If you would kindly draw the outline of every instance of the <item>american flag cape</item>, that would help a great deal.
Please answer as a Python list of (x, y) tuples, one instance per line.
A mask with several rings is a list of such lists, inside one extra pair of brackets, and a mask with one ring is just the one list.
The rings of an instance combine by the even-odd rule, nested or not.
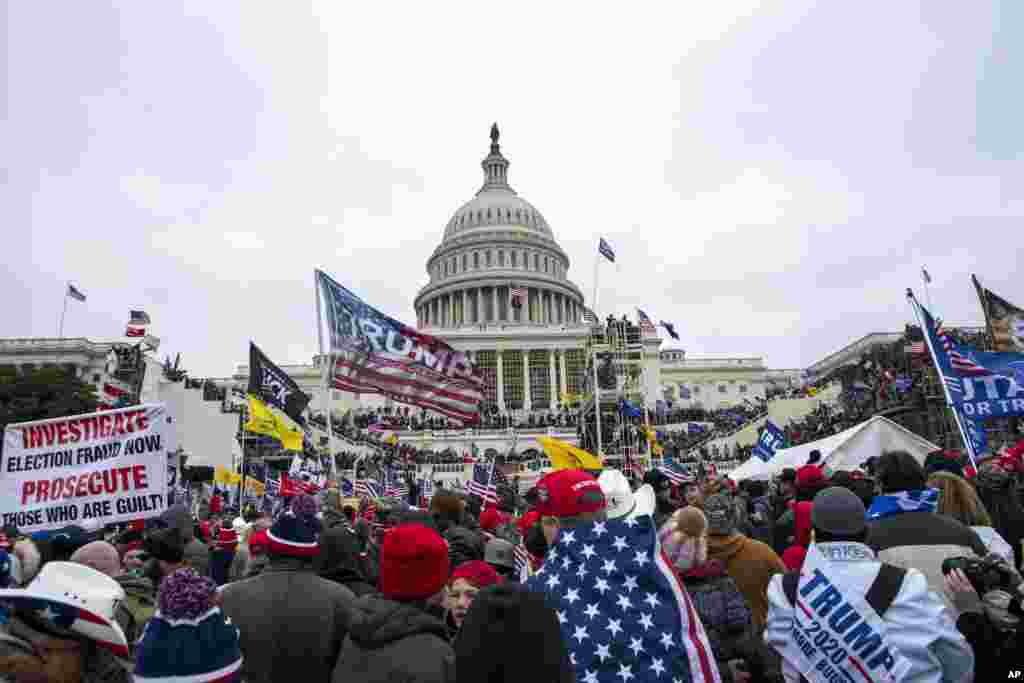
[(646, 516), (633, 519), (595, 522), (561, 530), (556, 544), (549, 550), (542, 568), (525, 583), (532, 590), (545, 593), (555, 607), (567, 648), (579, 683), (614, 681), (621, 683), (722, 683), (714, 656), (702, 624), (683, 585), (662, 554), (652, 517)]
[(325, 338), (332, 356), (331, 384), (334, 388), (358, 394), (379, 394), (399, 402), (427, 408), (464, 423), (476, 422), (484, 396), (483, 376), (469, 361), (465, 354), (454, 349), (442, 340), (422, 333), (382, 313), (318, 270), (316, 276), (321, 326), (325, 327), (327, 334)]

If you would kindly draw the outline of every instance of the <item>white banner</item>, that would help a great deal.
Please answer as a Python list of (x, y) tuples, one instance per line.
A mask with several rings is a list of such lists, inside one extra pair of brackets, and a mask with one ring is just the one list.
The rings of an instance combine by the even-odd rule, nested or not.
[(823, 556), (817, 546), (813, 544), (809, 547), (801, 572), (793, 614), (792, 638), (782, 655), (810, 681), (817, 683), (891, 683), (902, 680), (911, 663), (886, 641), (886, 624), (861, 595), (847, 591), (830, 577), (829, 561)]
[(9, 425), (5, 428), (3, 453), (0, 457), (0, 517), (3, 525), (14, 525), (23, 533), (63, 527), (98, 520), (102, 525), (157, 516), (167, 508), (168, 464), (164, 431), (168, 423), (164, 404), (149, 404), (108, 411)]

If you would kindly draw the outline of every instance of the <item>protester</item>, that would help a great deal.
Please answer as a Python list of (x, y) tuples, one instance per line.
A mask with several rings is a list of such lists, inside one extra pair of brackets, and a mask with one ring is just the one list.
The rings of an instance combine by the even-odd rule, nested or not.
[(941, 569), (942, 561), (948, 558), (965, 555), (984, 556), (988, 551), (976, 533), (957, 520), (937, 513), (938, 491), (928, 488), (925, 470), (910, 454), (902, 451), (884, 453), (878, 463), (879, 479), (882, 495), (877, 496), (868, 510), (869, 531), (866, 544), (877, 554), (880, 561), (906, 568), (915, 568), (922, 572), (928, 580), (929, 587), (939, 595), (944, 595), (944, 581)]
[(164, 577), (183, 567), (188, 566), (184, 556), (185, 543), (178, 529), (173, 527), (152, 532), (146, 538), (143, 544), (143, 548), (148, 557), (142, 573), (146, 578), (150, 579), (154, 588), (158, 587)]
[(159, 611), (150, 621), (136, 649), (135, 662), (135, 681), (178, 683), (209, 681), (230, 683), (241, 680), (243, 660), (239, 642), (239, 630), (228, 621), (214, 602), (216, 586), (212, 580), (201, 576), (192, 567), (175, 571), (164, 580), (159, 589)]
[(606, 498), (606, 515), (608, 519), (618, 519), (624, 517), (636, 517), (654, 514), (656, 506), (656, 495), (653, 488), (650, 484), (644, 484), (634, 492), (631, 488), (629, 482), (623, 473), (616, 469), (604, 469), (597, 479)]
[(974, 488), (962, 477), (946, 471), (937, 471), (929, 475), (927, 486), (939, 491), (938, 513), (955, 519), (975, 531), (990, 553), (996, 553), (1011, 563), (1015, 560), (1013, 549), (992, 526), (991, 517)]
[(456, 567), (452, 572), (447, 584), (446, 607), (452, 633), (456, 633), (461, 627), (466, 614), (479, 591), (489, 586), (501, 583), (501, 578), (489, 564), (479, 561), (470, 561)]
[[(112, 578), (90, 567), (76, 563), (55, 561), (46, 563), (28, 587), (0, 590), (0, 601), (12, 610), (0, 633), (0, 677), (36, 683), (127, 683), (131, 680), (128, 642), (115, 617), (116, 606), (124, 597), (124, 592)], [(80, 610), (87, 610), (90, 619), (79, 618)]]
[(369, 576), (366, 564), (367, 560), (360, 552), (361, 543), (356, 533), (349, 524), (336, 521), (334, 525), (319, 537), (320, 550), (317, 562), (317, 571), (321, 577), (346, 587), (357, 597), (375, 593), (376, 588)]
[(224, 526), (219, 531), (215, 546), (210, 552), (210, 576), (219, 587), (225, 584), (230, 580), (230, 572), (237, 548), (238, 542), (238, 534), (234, 528)]
[(431, 614), (430, 603), (439, 599), (449, 575), (449, 553), (444, 539), (435, 531), (422, 525), (404, 523), (385, 535), (381, 550), (380, 579), (380, 595), (361, 596), (352, 605), (351, 624), (331, 679), (335, 683), (367, 683), (381, 681), (413, 681), (417, 683), (452, 683), (456, 680), (454, 657), (445, 623)]
[(528, 500), (542, 516), (542, 527), (546, 543), (549, 547), (555, 543), (562, 528), (574, 526), (592, 521), (606, 520), (606, 500), (601, 487), (596, 478), (581, 470), (566, 469), (551, 472), (540, 479), (527, 495)]
[(779, 556), (767, 545), (738, 533), (736, 529), (736, 508), (728, 494), (714, 494), (706, 499), (704, 512), (708, 523), (708, 557), (723, 563), (728, 574), (736, 583), (751, 609), (754, 629), (758, 632), (763, 631), (767, 610), (766, 590), (773, 574), (786, 572), (786, 568)]
[(493, 568), (503, 580), (518, 582), (519, 578), (515, 560), (515, 545), (503, 538), (496, 537), (488, 541), (485, 547), (485, 562)]
[(437, 529), (450, 546), (450, 562), (453, 567), (472, 560), (484, 560), (484, 542), (479, 533), (474, 531), (467, 526), (467, 516), (465, 512), (465, 502), (452, 492), (442, 491), (434, 495), (431, 501), (431, 509)]
[[(839, 620), (839, 613), (815, 612), (813, 617), (825, 630), (834, 629), (841, 635), (861, 620), (873, 623), (875, 613), (881, 621), (868, 631), (876, 633), (890, 652), (898, 652), (908, 668), (898, 680), (926, 683), (937, 682), (965, 683), (971, 680), (973, 672), (973, 654), (965, 639), (957, 630), (943, 601), (930, 591), (926, 577), (915, 568), (901, 569), (880, 562), (866, 542), (868, 532), (863, 504), (857, 496), (845, 488), (830, 487), (816, 495), (812, 506), (812, 524), (815, 544), (809, 550), (803, 573), (773, 577), (768, 590), (769, 612), (765, 640), (782, 655), (786, 681), (796, 681), (803, 670), (805, 657), (794, 635), (794, 612), (797, 593), (816, 611), (824, 605), (818, 597), (824, 590), (835, 591), (831, 605), (846, 605)], [(850, 680), (859, 680), (864, 674), (852, 657), (840, 661), (821, 659), (846, 671)], [(861, 613), (849, 599), (854, 596), (866, 603)]]
[(793, 543), (782, 555), (783, 562), (789, 571), (799, 571), (803, 563), (808, 548), (811, 542), (811, 521), (812, 503), (807, 501), (798, 501), (791, 504), (794, 521), (794, 538)]
[(720, 561), (708, 559), (707, 521), (703, 513), (696, 507), (688, 506), (675, 512), (668, 522), (659, 530), (659, 537), (665, 554), (679, 572), (707, 634), (724, 683), (745, 681), (751, 676), (740, 674), (741, 669), (747, 669), (746, 658), (751, 620), (751, 612), (747, 602)]
[(654, 491), (656, 499), (656, 507), (653, 515), (656, 526), (660, 528), (674, 511), (676, 507), (671, 500), (672, 490), (672, 482), (664, 473), (657, 469), (653, 469), (646, 472), (643, 479), (644, 483), (650, 485)]
[(1014, 566), (1021, 567), (1024, 562), (1022, 555), (1022, 543), (1024, 543), (1024, 512), (1015, 490), (1015, 484), (1013, 475), (998, 462), (985, 462), (980, 466), (975, 480), (979, 497), (992, 519), (992, 525), (997, 533), (1014, 549)]
[(221, 603), (223, 611), (240, 630), (241, 649), (245, 659), (242, 670), (245, 683), (274, 683), (293, 678), (299, 671), (307, 681), (324, 681), (329, 679), (342, 642), (347, 632), (354, 595), (348, 588), (314, 574), (314, 561), (319, 552), (318, 536), (322, 529), (316, 517), (317, 507), (312, 497), (303, 494), (294, 497), (289, 511), (279, 517), (269, 531), (269, 565), (259, 576), (223, 587)]
[(209, 549), (206, 544), (195, 537), (192, 517), (187, 508), (184, 504), (178, 503), (168, 508), (160, 518), (170, 527), (177, 529), (184, 543), (184, 558), (189, 566), (193, 567), (200, 576), (208, 576), (210, 571), (209, 564)]
[[(555, 604), (550, 603), (545, 596), (517, 585), (499, 584), (483, 589), (478, 593), (466, 615), (454, 646), (459, 681), (476, 681), (492, 683), (575, 683), (576, 679), (560, 629)], [(514, 633), (514, 646), (510, 638)]]

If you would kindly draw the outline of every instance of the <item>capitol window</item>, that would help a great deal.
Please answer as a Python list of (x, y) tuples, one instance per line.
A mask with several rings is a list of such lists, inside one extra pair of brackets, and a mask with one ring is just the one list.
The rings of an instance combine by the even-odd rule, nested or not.
[(465, 271), (467, 270), (467, 255), (463, 253), (462, 258), (462, 270)]
[(539, 254), (534, 253), (534, 270), (539, 272), (540, 268), (540, 259)]
[(479, 269), (480, 265), (479, 252), (474, 252), (473, 257), (473, 265), (474, 269)]
[(490, 267), (492, 262), (491, 251), (487, 251), (486, 253), (485, 251), (485, 266)]
[(744, 394), (748, 392), (748, 386), (743, 384), (742, 383), (739, 387), (739, 393)]
[(720, 394), (724, 394), (727, 393), (727, 386), (723, 384), (719, 384), (721, 385), (718, 385), (718, 390)]
[(511, 267), (516, 268), (517, 266), (517, 253), (513, 250), (510, 254)]
[(701, 392), (701, 387), (699, 386), (694, 386), (693, 388), (693, 392), (691, 392), (695, 395), (699, 395)]

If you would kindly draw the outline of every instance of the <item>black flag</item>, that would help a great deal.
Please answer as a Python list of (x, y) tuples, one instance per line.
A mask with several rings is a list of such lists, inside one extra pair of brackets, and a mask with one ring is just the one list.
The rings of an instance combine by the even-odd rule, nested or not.
[(272, 406), (283, 412), (300, 425), (304, 424), (302, 414), (311, 399), (309, 395), (301, 391), (297, 383), (267, 357), (254, 343), (250, 342), (250, 371), (248, 393), (255, 396), (268, 405)]

